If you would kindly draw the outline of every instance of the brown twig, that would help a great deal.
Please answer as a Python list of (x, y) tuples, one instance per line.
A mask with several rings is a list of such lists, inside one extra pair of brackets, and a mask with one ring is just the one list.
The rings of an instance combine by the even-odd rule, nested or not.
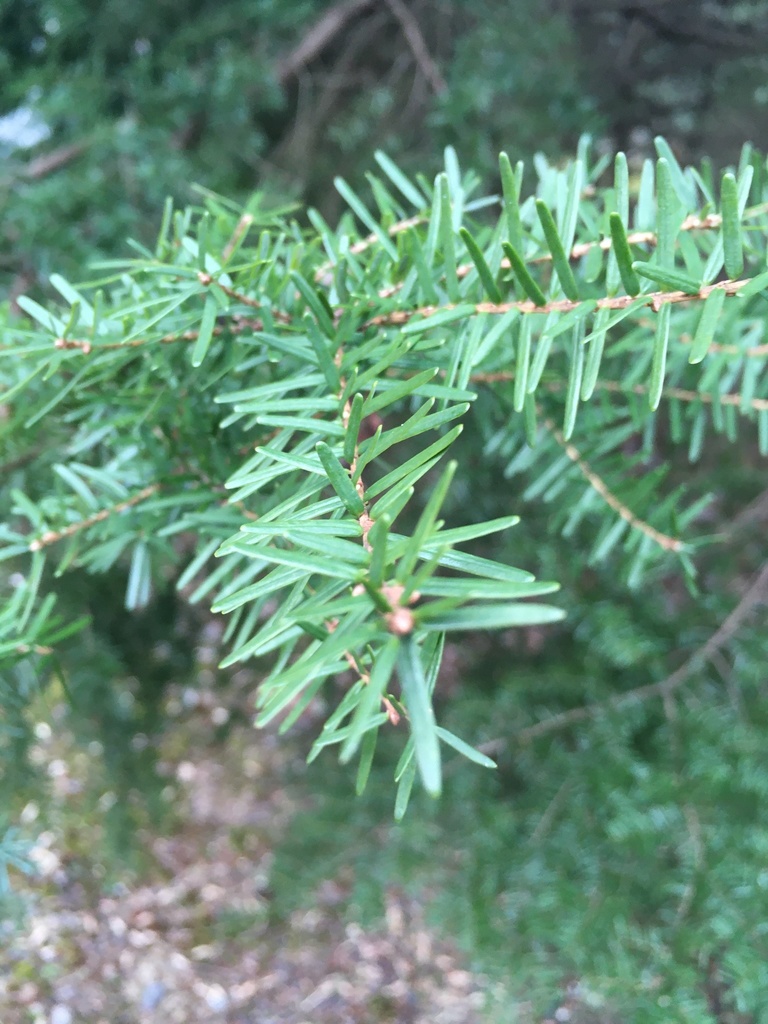
[[(722, 225), (722, 217), (718, 214), (710, 214), (702, 218), (689, 214), (680, 227), (680, 231), (716, 230)], [(577, 260), (587, 255), (592, 249), (599, 248), (608, 252), (612, 247), (612, 238), (608, 236), (600, 240), (574, 244), (569, 254), (570, 260)], [(644, 245), (655, 246), (657, 242), (657, 234), (651, 231), (635, 231), (626, 236), (630, 245)], [(763, 203), (746, 210), (742, 219), (745, 220), (768, 212), (768, 203)], [(552, 253), (544, 253), (529, 260), (531, 264), (551, 263)], [(474, 263), (460, 265), (457, 269), (457, 276), (464, 277), (474, 269)], [(509, 259), (503, 258), (500, 265), (505, 269), (510, 269)]]
[[(715, 400), (722, 405), (733, 406), (741, 406), (745, 404), (742, 395), (735, 393), (720, 394), (716, 396), (708, 392), (701, 392), (673, 387), (667, 387), (662, 390), (662, 397), (687, 402), (699, 401), (705, 404), (714, 404)], [(604, 381), (596, 382), (595, 388), (613, 393), (645, 395), (649, 393), (649, 386), (644, 384), (626, 385), (616, 381)], [(497, 371), (470, 375), (470, 383), (497, 383), (515, 380), (515, 371)], [(768, 399), (752, 398), (747, 401), (746, 405), (755, 411), (768, 411)], [(566, 389), (568, 381), (548, 381), (543, 386), (547, 391), (558, 392)]]
[(574, 782), (573, 777), (567, 777), (560, 786), (544, 811), (539, 821), (528, 839), (529, 844), (535, 845), (542, 840), (549, 831), (556, 816), (565, 800), (572, 790)]
[[(705, 404), (713, 404), (716, 399), (721, 405), (741, 406), (745, 403), (741, 395), (737, 393), (728, 393), (715, 396), (707, 392), (700, 392), (674, 387), (669, 387), (664, 389), (662, 393), (663, 397), (678, 399), (685, 402), (692, 402), (699, 401)], [(623, 385), (619, 382), (603, 381), (596, 386), (600, 389), (618, 393), (632, 393), (642, 395), (647, 394), (649, 389), (647, 385), (639, 384), (629, 386)], [(758, 398), (751, 398), (745, 405), (756, 411), (768, 411), (768, 399)]]
[(768, 520), (768, 489), (766, 489), (755, 499), (740, 512), (730, 523), (727, 532), (731, 535), (740, 534), (743, 529), (756, 523), (760, 523), (764, 520)]
[[(690, 214), (683, 222), (680, 228), (681, 231), (712, 230), (719, 228), (722, 222), (720, 214), (710, 214), (703, 218)], [(574, 245), (570, 253), (570, 258), (576, 260), (581, 258), (597, 247), (607, 251), (612, 248), (612, 238), (609, 236), (599, 241), (593, 241)], [(628, 234), (627, 239), (630, 245), (645, 245), (656, 246), (658, 237), (654, 231), (636, 231)], [(550, 252), (529, 261), (533, 263), (551, 261), (552, 257)]]
[(430, 54), (419, 25), (418, 21), (402, 0), (384, 0), (400, 26), (407, 43), (422, 74), (437, 95), (447, 91), (447, 84)]
[(72, 144), (62, 146), (48, 153), (35, 158), (22, 168), (21, 173), (23, 177), (33, 180), (38, 180), (56, 171), (81, 155), (90, 145), (90, 141), (80, 141)]
[[(677, 291), (668, 292), (660, 291), (632, 297), (627, 295), (599, 298), (596, 303), (597, 309), (622, 310), (638, 301), (638, 307), (649, 306), (658, 312), (664, 305), (705, 300), (712, 291), (721, 289), (731, 296), (736, 294), (749, 283), (749, 279), (735, 281), (726, 281), (704, 286), (696, 293)], [(502, 315), (515, 310), (528, 314), (546, 314), (552, 312), (566, 313), (578, 308), (584, 302), (565, 299), (552, 301), (538, 307), (530, 300), (497, 304), (486, 302), (472, 304), (472, 310), (466, 315)], [(422, 307), (411, 310), (397, 310), (374, 317), (363, 324), (363, 328), (374, 326), (399, 326), (405, 324), (418, 315), (426, 319), (433, 315), (453, 309), (461, 303)]]
[[(252, 308), (261, 309), (263, 305), (261, 302), (218, 281), (209, 273), (202, 271), (197, 276), (201, 284), (206, 287), (214, 284), (232, 299)], [(292, 319), (290, 315), (273, 309), (271, 312), (275, 320), (284, 323), (291, 323)]]
[[(165, 486), (159, 482), (146, 487), (135, 495), (117, 504), (101, 510), (93, 515), (59, 530), (51, 530), (30, 542), (28, 549), (33, 552), (52, 545), (63, 539), (105, 520), (115, 514), (137, 505), (160, 491)], [(233, 502), (225, 500), (220, 503), (224, 506), (233, 505), (239, 509), (248, 520), (255, 520), (259, 517), (247, 508), (242, 501)], [(206, 474), (200, 473), (200, 480), (214, 491), (224, 492), (225, 488), (211, 480)], [(187, 467), (183, 466), (179, 468), (179, 474), (188, 472)]]
[[(345, 651), (343, 655), (350, 667), (358, 676), (360, 680), (367, 686), (370, 682), (370, 674), (361, 667), (356, 657), (350, 651)], [(396, 727), (399, 723), (401, 718), (400, 714), (386, 695), (382, 695), (381, 702), (384, 708), (390, 723)], [(326, 622), (326, 626), (330, 625)]]
[[(344, 651), (344, 658), (363, 683), (368, 686), (371, 676), (362, 667), (352, 652)], [(371, 546), (367, 536), (374, 523), (365, 508), (358, 519), (362, 532), (362, 542), (366, 551), (371, 551)], [(382, 695), (381, 701), (390, 723), (395, 726), (399, 724), (401, 716), (386, 695)], [(352, 399), (348, 398), (344, 403), (341, 414), (342, 425), (347, 430), (352, 408)], [(359, 447), (356, 440), (352, 461), (349, 468), (349, 475), (353, 479), (359, 456)], [(361, 475), (355, 483), (355, 487), (361, 499), (365, 502), (365, 489)], [(340, 347), (336, 352), (334, 360), (336, 367), (340, 367), (343, 360), (344, 350)], [(339, 387), (339, 398), (343, 393), (346, 387), (346, 381), (342, 376)], [(326, 627), (331, 631), (335, 627), (335, 623), (326, 622)]]
[[(195, 342), (199, 336), (199, 331), (190, 330), (180, 334), (176, 333), (166, 334), (157, 339), (143, 338), (137, 338), (127, 341), (101, 343), (88, 339), (66, 338), (58, 338), (54, 340), (54, 347), (58, 349), (73, 350), (78, 349), (85, 355), (89, 354), (94, 351), (101, 351), (133, 348), (153, 344), (171, 344), (181, 342)], [(263, 322), (259, 319), (251, 319), (237, 315), (225, 326), (218, 326), (214, 328), (213, 335), (218, 336), (222, 334), (238, 334), (250, 330), (259, 331), (263, 330)]]
[(576, 447), (565, 439), (562, 433), (551, 420), (546, 420), (546, 425), (567, 456), (579, 469), (590, 485), (611, 508), (634, 529), (638, 530), (666, 551), (681, 551), (684, 546), (682, 541), (664, 534), (637, 516), (610, 490), (602, 479), (589, 465)]
[[(681, 226), (680, 231), (707, 230), (714, 230), (720, 227), (723, 218), (718, 214), (710, 214), (703, 218), (691, 215), (686, 218)], [(600, 240), (578, 243), (573, 246), (569, 254), (569, 258), (575, 261), (585, 256), (596, 247), (608, 252), (612, 247), (612, 238), (608, 236)], [(657, 242), (657, 236), (655, 232), (649, 231), (634, 231), (627, 236), (628, 242), (632, 245), (644, 245), (655, 246)], [(551, 253), (544, 253), (527, 261), (531, 264), (539, 264), (551, 262), (552, 258)], [(473, 263), (461, 264), (457, 269), (457, 276), (464, 277), (474, 269)], [(503, 258), (500, 265), (504, 269), (510, 269), (509, 259)], [(753, 210), (767, 211), (757, 207)], [(745, 218), (749, 213), (754, 211), (746, 211)], [(764, 204), (767, 210), (768, 204)]]
[[(0, 465), (0, 479), (7, 479), (7, 475), (15, 470), (24, 466), (36, 460), (45, 449), (41, 448), (35, 448), (23, 453), (7, 462)], [(2, 417), (2, 409), (0, 409), (0, 420)]]
[(614, 710), (673, 692), (685, 683), (693, 670), (706, 664), (738, 630), (749, 613), (765, 599), (768, 588), (768, 562), (766, 562), (736, 606), (709, 639), (686, 660), (684, 664), (662, 681), (639, 687), (595, 704), (572, 709), (553, 716), (516, 733), (514, 738), (522, 742), (526, 742), (581, 721), (592, 719), (608, 710)]
[(244, 213), (240, 218), (230, 238), (222, 251), (222, 261), (226, 262), (232, 254), (253, 223), (255, 218), (251, 213)]
[(709, 352), (720, 352), (728, 354), (743, 356), (749, 358), (762, 358), (768, 355), (768, 344), (747, 347), (743, 349), (736, 345), (722, 344), (714, 342), (709, 345)]
[(311, 27), (296, 47), (279, 62), (277, 69), (277, 76), (280, 84), (284, 86), (322, 53), (325, 49), (346, 27), (349, 22), (359, 14), (375, 5), (376, 0), (348, 0), (344, 3), (338, 3), (325, 12)]
[[(708, 349), (709, 352), (718, 352), (733, 355), (738, 355), (747, 358), (762, 358), (768, 355), (768, 344), (755, 345), (744, 348), (734, 344), (726, 344), (715, 342), (711, 342)], [(689, 334), (681, 334), (679, 340), (683, 343), (689, 345), (693, 343), (693, 337)], [(652, 321), (641, 318), (637, 322), (639, 326), (648, 327), (653, 327)]]
[(146, 487), (135, 495), (108, 508), (103, 509), (89, 517), (72, 524), (60, 530), (54, 530), (48, 531), (29, 543), (29, 550), (33, 552), (40, 550), (76, 533), (140, 503), (158, 492), (161, 488), (161, 484), (156, 483)]

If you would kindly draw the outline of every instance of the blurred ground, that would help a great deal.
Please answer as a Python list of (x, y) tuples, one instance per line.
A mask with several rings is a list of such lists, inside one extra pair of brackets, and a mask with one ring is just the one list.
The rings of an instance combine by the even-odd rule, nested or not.
[[(4, 1024), (391, 1024), (470, 1024), (483, 1019), (484, 979), (469, 973), (455, 947), (425, 926), (423, 910), (393, 883), (385, 895), (385, 919), (377, 929), (367, 930), (342, 918), (343, 880), (329, 880), (320, 887), (312, 904), (282, 920), (272, 913), (269, 886), (273, 848), (297, 807), (292, 789), (281, 784), (288, 755), (286, 739), (237, 725), (224, 744), (214, 741), (210, 720), (198, 714), (181, 723), (162, 765), (175, 820), (171, 835), (143, 837), (147, 867), (129, 883), (108, 884), (95, 877), (97, 824), (76, 817), (83, 787), (54, 730), (41, 729), (37, 756), (46, 759), (55, 797), (64, 809), (57, 826), (43, 832), (34, 851), (39, 877), (19, 884), (31, 901), (28, 919), (0, 950), (0, 1021)], [(37, 813), (34, 805), (26, 811), (27, 820)]]

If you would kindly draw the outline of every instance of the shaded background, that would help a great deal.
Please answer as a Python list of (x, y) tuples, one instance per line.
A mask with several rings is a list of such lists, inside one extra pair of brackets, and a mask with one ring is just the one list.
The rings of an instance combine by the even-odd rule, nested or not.
[(256, 190), (310, 201), (331, 218), (339, 205), (331, 184), (334, 173), (360, 181), (377, 146), (411, 169), (433, 176), (446, 143), (492, 182), (499, 149), (516, 156), (570, 154), (580, 133), (588, 130), (602, 145), (644, 152), (656, 132), (667, 136), (683, 159), (711, 155), (719, 162), (732, 161), (747, 138), (759, 145), (768, 125), (768, 11), (764, 2), (673, 0), (350, 0), (334, 4), (310, 0), (139, 0), (127, 5), (115, 0), (6, 0), (0, 7), (1, 283), (15, 292), (38, 282), (53, 269), (66, 274), (94, 255), (122, 248), (125, 237), (152, 238), (165, 195), (188, 201), (193, 181), (238, 200)]
[[(738, 689), (725, 712), (705, 703), (681, 725), (681, 748), (670, 751), (662, 710), (648, 706), (514, 748), (498, 737), (499, 723), (524, 724), (599, 696), (665, 678), (673, 657), (721, 623), (765, 554), (766, 501), (755, 446), (745, 445), (739, 459), (710, 456), (700, 474), (717, 494), (711, 528), (732, 536), (721, 555), (702, 556), (705, 599), (694, 602), (670, 576), (652, 593), (629, 593), (607, 572), (575, 570), (567, 547), (549, 537), (546, 510), (515, 497), (525, 519), (514, 542), (533, 552), (538, 576), (562, 580), (572, 602), (568, 624), (553, 645), (532, 629), (452, 648), (443, 687), (445, 724), (489, 744), (501, 766), (493, 776), (451, 765), (440, 807), (423, 800), (401, 828), (391, 825), (390, 766), (384, 765), (365, 800), (353, 800), (348, 774), (329, 761), (305, 775), (302, 758), (314, 728), (311, 715), (291, 741), (253, 734), (248, 725), (255, 674), (217, 672), (217, 629), (168, 588), (144, 614), (124, 615), (125, 579), (72, 578), (93, 613), (93, 629), (66, 656), (67, 704), (61, 680), (48, 686), (31, 721), (12, 722), (2, 734), (5, 800), (30, 835), (45, 829), (35, 852), (45, 883), (31, 892), (49, 932), (11, 948), (3, 1019), (69, 1024), (72, 1006), (86, 1022), (174, 1020), (174, 994), (192, 992), (193, 1003), (179, 1003), (179, 1020), (365, 1022), (542, 1020), (560, 1008), (585, 1021), (633, 1020), (752, 1024), (768, 1006), (764, 740), (766, 639), (758, 622), (742, 632), (701, 685)], [(85, 278), (89, 261), (126, 251), (125, 239), (153, 240), (165, 197), (195, 203), (194, 183), (242, 202), (258, 192), (264, 205), (310, 202), (332, 220), (341, 208), (331, 180), (338, 173), (362, 188), (374, 148), (384, 149), (406, 169), (433, 178), (447, 144), (495, 190), (498, 150), (529, 160), (538, 150), (553, 159), (570, 154), (584, 131), (606, 152), (619, 145), (638, 158), (664, 133), (681, 159), (733, 163), (747, 138), (760, 146), (768, 129), (768, 9), (765, 3), (701, 0), (346, 0), (217, 0), (5, 0), (0, 6), (0, 289), (11, 303), (21, 293), (45, 294), (48, 273)], [(479, 467), (476, 488), (489, 518), (510, 503), (492, 487), (499, 466)], [(681, 762), (704, 829), (703, 839), (679, 802)], [(135, 953), (122, 988), (107, 969), (129, 946)], [(235, 993), (254, 974), (278, 979), (263, 992)], [(175, 951), (202, 967), (163, 975)], [(435, 930), (453, 935), (456, 945), (439, 949)], [(141, 936), (159, 953), (148, 967)], [(482, 1011), (478, 992), (497, 1008)]]

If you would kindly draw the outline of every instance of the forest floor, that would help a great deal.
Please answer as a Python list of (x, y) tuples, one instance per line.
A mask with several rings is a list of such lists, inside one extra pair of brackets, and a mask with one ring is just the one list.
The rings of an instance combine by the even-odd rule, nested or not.
[(270, 875), (275, 847), (303, 798), (284, 780), (291, 741), (241, 725), (233, 727), (224, 741), (216, 737), (216, 725), (228, 712), (196, 694), (194, 711), (180, 715), (159, 764), (167, 784), (163, 796), (171, 806), (172, 826), (165, 835), (141, 834), (143, 868), (119, 882), (101, 865), (99, 849), (110, 795), (87, 801), (86, 763), (53, 728), (41, 725), (33, 755), (51, 781), (51, 807), (28, 804), (22, 815), (30, 833), (43, 826), (32, 852), (36, 876), (14, 880), (26, 907), (21, 923), (7, 928), (0, 949), (0, 1021), (4, 1024), (389, 1024), (473, 1024), (485, 1019), (487, 981), (469, 970), (456, 946), (427, 927), (423, 907), (394, 883), (384, 894), (385, 915), (377, 928), (362, 927), (343, 912), (344, 879), (327, 879), (298, 909), (279, 919), (271, 910)]
[[(279, 851), (291, 826), (314, 812), (313, 796), (295, 767), (303, 761), (295, 739), (250, 726), (254, 678), (239, 672), (234, 685), (216, 688), (216, 650), (210, 648), (195, 687), (172, 687), (166, 708), (171, 724), (157, 742), (158, 799), (164, 808), (160, 826), (145, 814), (130, 843), (109, 853), (110, 835), (107, 819), (119, 809), (98, 765), (105, 753), (98, 743), (77, 747), (67, 735), (65, 705), (51, 707), (36, 729), (31, 759), (49, 779), (48, 795), (20, 811), (23, 830), (36, 839), (30, 855), (36, 870), (28, 877), (13, 873), (18, 913), (0, 925), (0, 1024), (555, 1024), (608, 1024), (607, 1018), (592, 1015), (580, 1001), (576, 985), (553, 994), (551, 1013), (543, 1019), (507, 993), (506, 986), (472, 970), (465, 952), (428, 919), (429, 893), (408, 889), (395, 868), (380, 886), (382, 912), (376, 921), (355, 914), (349, 867), (320, 874), (317, 886), (286, 873)], [(295, 890), (296, 900), (274, 899), (275, 863), (282, 871), (280, 889)], [(310, 835), (301, 845), (301, 856), (323, 863)]]

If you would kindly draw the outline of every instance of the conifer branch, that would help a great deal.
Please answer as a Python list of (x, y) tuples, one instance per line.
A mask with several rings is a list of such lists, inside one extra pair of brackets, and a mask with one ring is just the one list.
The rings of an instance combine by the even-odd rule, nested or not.
[(678, 552), (684, 548), (683, 542), (667, 535), (656, 529), (633, 513), (608, 487), (602, 478), (594, 471), (575, 446), (566, 440), (562, 433), (551, 420), (547, 419), (545, 423), (557, 442), (571, 461), (575, 464), (593, 489), (613, 510), (633, 528), (644, 534), (664, 550)]
[[(723, 218), (718, 214), (710, 214), (703, 218), (692, 215), (686, 218), (681, 226), (680, 231), (705, 230), (714, 230), (720, 227)], [(609, 251), (613, 246), (612, 238), (609, 234), (603, 239), (575, 244), (570, 250), (569, 258), (574, 261), (582, 258), (594, 249), (599, 248), (604, 251)], [(652, 231), (637, 231), (627, 235), (627, 242), (632, 245), (647, 245), (654, 247), (657, 242), (657, 234)], [(544, 264), (552, 261), (552, 254), (547, 252), (531, 258), (528, 262), (532, 264)], [(474, 264), (462, 264), (457, 270), (458, 275), (464, 277), (474, 268)], [(505, 269), (512, 269), (509, 261), (506, 257), (501, 259), (501, 267)]]
[[(278, 660), (259, 697), (264, 725), (291, 704), (297, 714), (324, 680), (349, 668), (357, 677), (317, 748), (339, 742), (344, 762), (361, 748), (363, 777), (373, 747), (362, 737), (387, 721), (408, 720), (419, 772), (429, 793), (439, 791), (439, 742), (463, 743), (435, 725), (431, 706), (443, 632), (545, 624), (561, 617), (562, 609), (523, 600), (552, 591), (552, 583), (524, 582), (506, 562), (461, 551), (463, 544), (507, 528), (514, 516), (444, 530), (440, 513), (459, 463), (452, 460), (437, 480), (432, 470), (459, 433), (473, 395), (466, 386), (515, 380), (514, 416), (502, 425), (480, 413), (476, 421), (481, 441), (500, 453), (517, 451), (509, 471), (527, 474), (530, 496), (559, 502), (566, 514), (578, 494), (594, 512), (600, 540), (593, 553), (572, 551), (582, 565), (611, 551), (635, 587), (652, 562), (683, 551), (683, 541), (656, 528), (619, 473), (603, 477), (598, 455), (570, 440), (578, 414), (588, 438), (608, 420), (588, 398), (596, 391), (721, 406), (760, 416), (760, 451), (766, 448), (767, 399), (760, 363), (748, 362), (742, 383), (733, 384), (743, 359), (768, 355), (757, 333), (755, 296), (766, 288), (765, 239), (742, 222), (768, 206), (741, 214), (750, 168), (730, 177), (722, 215), (689, 216), (682, 232), (722, 231), (722, 251), (706, 238), (680, 235), (667, 159), (642, 185), (640, 224), (653, 230), (628, 232), (629, 184), (625, 158), (617, 159), (613, 192), (583, 182), (593, 171), (582, 148), (582, 163), (555, 174), (546, 237), (563, 290), (544, 295), (532, 265), (549, 263), (551, 254), (524, 257), (531, 204), (520, 210), (521, 167), (500, 161), (504, 198), (498, 223), (461, 229), (450, 199), (458, 163), (450, 153), (427, 219), (424, 182), (412, 183), (386, 158), (377, 157), (385, 175), (418, 215), (400, 220), (404, 207), (385, 182), (373, 182), (377, 211), (339, 180), (341, 196), (369, 236), (345, 238), (313, 216), (314, 234), (285, 221), (273, 246), (263, 237), (253, 246), (250, 214), (205, 219), (197, 231), (190, 214), (164, 221), (158, 257), (118, 263), (118, 273), (89, 287), (51, 278), (64, 303), (50, 314), (30, 297), (18, 301), (35, 325), (18, 332), (3, 352), (7, 400), (14, 431), (33, 425), (42, 437), (53, 409), (59, 414), (57, 472), (86, 503), (39, 498), (40, 484), (20, 465), (7, 491), (15, 509), (27, 509), (27, 535), (9, 534), (4, 556), (43, 549), (75, 534), (113, 542), (63, 554), (62, 573), (75, 559), (98, 572), (124, 557), (131, 541), (128, 606), (138, 608), (154, 579), (167, 578), (174, 553), (150, 540), (159, 521), (196, 550), (180, 581), (205, 572), (198, 596), (216, 591), (215, 613), (229, 614), (234, 645), (223, 666), (268, 654)], [(159, 481), (127, 499), (120, 466), (132, 458), (132, 424), (162, 439), (172, 423), (174, 465), (146, 478)], [(12, 644), (57, 638), (27, 627), (36, 605), (45, 619), (52, 594), (37, 601), (43, 560), (39, 555), (15, 600)], [(672, 721), (681, 672), (718, 655), (709, 643), (666, 681), (613, 697), (606, 706), (659, 695)], [(650, 403), (604, 397), (610, 420), (620, 404), (632, 404), (634, 422), (606, 431), (596, 450), (609, 456), (642, 421)], [(564, 426), (547, 419), (543, 458), (521, 444), (536, 437), (536, 389), (544, 411), (565, 404)], [(611, 220), (612, 238), (573, 244), (577, 224), (600, 224), (611, 203), (620, 209)], [(597, 714), (600, 706), (569, 711), (520, 734), (525, 739)], [(235, 431), (210, 438), (201, 432), (222, 402), (233, 408), (216, 422), (250, 433), (247, 446)], [(500, 285), (498, 240), (506, 235), (505, 254), (514, 264), (515, 284)], [(700, 361), (708, 351), (722, 353), (696, 385), (686, 360)], [(692, 430), (691, 447), (701, 446), (706, 415), (677, 417)], [(192, 489), (144, 502), (180, 473)], [(643, 559), (611, 548), (618, 535), (642, 542)], [(404, 705), (386, 696), (393, 672), (403, 687)], [(192, 342), (192, 358), (156, 347)], [(638, 249), (663, 251), (647, 263), (634, 261)], [(388, 409), (372, 450), (369, 427)], [(550, 467), (543, 465), (555, 444), (566, 456)], [(617, 259), (577, 262), (612, 248)], [(50, 530), (51, 508), (60, 508), (62, 529)], [(672, 263), (678, 239), (688, 272)], [(606, 340), (614, 325), (627, 316), (618, 341)], [(116, 439), (115, 457), (101, 447), (104, 437)], [(723, 261), (728, 280), (698, 287), (718, 275)], [(630, 270), (651, 281), (644, 295)], [(601, 361), (606, 343), (611, 356), (609, 378)], [(431, 490), (419, 511), (415, 488)], [(167, 461), (152, 445), (142, 458)], [(110, 495), (93, 500), (91, 480)], [(474, 261), (456, 271), (456, 253)], [(663, 508), (684, 505), (675, 491)], [(406, 530), (390, 530), (400, 513)], [(546, 814), (533, 841), (550, 826)], [(121, 520), (113, 514), (141, 505)]]
[[(638, 308), (649, 305), (656, 313), (665, 305), (689, 302), (704, 301), (711, 292), (717, 289), (725, 290), (727, 296), (733, 296), (750, 283), (748, 278), (737, 281), (726, 281), (704, 286), (696, 293), (677, 291), (659, 291), (636, 296), (625, 295), (599, 298), (596, 303), (596, 309), (620, 310), (638, 302)], [(584, 303), (580, 300), (561, 299), (538, 306), (529, 300), (496, 304), (488, 302), (474, 304), (468, 315), (503, 315), (514, 310), (527, 314), (567, 313), (577, 309)], [(396, 310), (373, 317), (362, 324), (362, 329), (379, 326), (399, 326), (409, 323), (416, 315), (427, 319), (431, 316), (451, 310), (466, 303), (447, 303), (439, 306), (426, 306), (409, 310)]]
[(54, 530), (48, 531), (29, 543), (29, 550), (33, 552), (55, 544), (60, 540), (71, 536), (114, 515), (139, 504), (155, 494), (161, 489), (161, 484), (156, 483), (146, 487), (132, 497), (100, 511), (87, 518), (71, 524), (60, 530)]
[[(729, 296), (733, 296), (750, 283), (748, 279), (736, 281), (724, 281), (702, 287), (697, 293), (677, 291), (658, 291), (639, 296), (628, 295), (598, 298), (595, 309), (622, 310), (643, 298), (642, 306), (649, 306), (657, 313), (664, 305), (705, 300), (711, 292), (721, 288)], [(561, 299), (538, 306), (529, 300), (496, 304), (488, 302), (476, 303), (467, 315), (503, 315), (514, 310), (527, 314), (568, 313), (582, 305), (582, 301)], [(54, 347), (64, 349), (78, 349), (86, 355), (96, 349), (103, 350), (136, 347), (153, 343), (166, 344), (182, 341), (196, 341), (200, 332), (188, 331), (181, 334), (169, 334), (155, 340), (138, 338), (125, 342), (108, 343), (95, 345), (91, 339), (55, 339)], [(361, 325), (360, 330), (376, 327), (405, 325), (417, 316), (428, 318), (466, 304), (448, 303), (437, 306), (425, 306), (407, 310), (396, 310), (370, 318)], [(247, 328), (258, 330), (264, 329), (261, 321), (250, 320), (235, 315), (232, 327), (214, 327), (214, 337), (230, 330), (236, 333)], [(215, 282), (230, 298), (259, 309), (262, 304), (241, 292)], [(728, 352), (761, 356), (768, 350), (768, 346), (760, 346), (745, 351), (734, 346), (727, 348)], [(272, 316), (284, 325), (294, 322), (290, 314), (277, 310), (271, 310)], [(212, 276), (201, 272), (200, 279), (203, 284), (214, 283)], [(342, 314), (343, 309), (333, 311), (337, 320)]]
[[(702, 218), (695, 215), (689, 215), (682, 223), (679, 231), (717, 230), (723, 224), (721, 215), (712, 213)], [(597, 247), (608, 252), (613, 246), (612, 239), (610, 235), (600, 240), (582, 243), (578, 243), (571, 248), (570, 256), (571, 260), (578, 260)], [(627, 240), (630, 245), (647, 245), (654, 247), (657, 243), (657, 234), (652, 231), (635, 231), (627, 235)], [(538, 263), (551, 261), (551, 254), (547, 253), (531, 259), (530, 263)]]
[[(134, 348), (157, 344), (172, 344), (182, 342), (193, 342), (197, 340), (200, 332), (195, 329), (180, 333), (169, 333), (158, 338), (135, 338), (125, 342), (94, 343), (93, 339), (57, 338), (53, 342), (54, 348), (65, 350), (79, 350), (85, 355), (96, 352)], [(236, 314), (229, 318), (227, 324), (214, 327), (212, 337), (218, 337), (224, 334), (239, 334), (249, 330), (256, 331), (263, 331), (263, 322), (259, 319), (252, 319)]]
[(247, 233), (254, 222), (255, 218), (252, 214), (246, 212), (240, 218), (232, 234), (222, 250), (222, 260), (226, 263), (242, 239)]
[[(259, 309), (263, 308), (263, 303), (252, 297), (236, 290), (229, 286), (225, 285), (216, 279), (209, 273), (202, 271), (197, 274), (200, 283), (206, 287), (214, 284), (230, 298), (252, 308)], [(290, 315), (278, 310), (271, 310), (272, 316), (277, 320), (283, 323), (291, 323), (292, 319)]]
[[(715, 404), (715, 398), (720, 405), (740, 407), (746, 406), (755, 412), (768, 411), (768, 399), (752, 397), (745, 402), (743, 396), (738, 393), (729, 393), (714, 395), (710, 392), (701, 392), (673, 387), (665, 387), (662, 391), (662, 397), (692, 403)], [(644, 384), (625, 385), (618, 381), (600, 380), (595, 383), (595, 389), (612, 393), (646, 395), (649, 391), (648, 385)], [(516, 375), (514, 371), (498, 371), (485, 373), (479, 372), (470, 376), (471, 383), (487, 384), (513, 381)], [(548, 381), (541, 385), (545, 390), (558, 393), (567, 389), (567, 381)]]
[[(680, 227), (680, 231), (716, 230), (722, 225), (722, 217), (718, 214), (710, 214), (702, 218), (690, 214)], [(568, 256), (575, 261), (585, 256), (593, 249), (598, 247), (607, 252), (612, 248), (612, 240), (609, 234), (604, 239), (574, 244)], [(393, 237), (405, 230), (428, 222), (428, 216), (416, 215), (400, 221), (388, 228), (388, 233)], [(655, 246), (657, 239), (656, 233), (652, 231), (637, 231), (627, 235), (627, 239), (630, 244)], [(379, 237), (372, 233), (349, 247), (352, 254), (360, 254), (379, 241)], [(743, 221), (768, 212), (768, 203), (763, 203), (744, 211)], [(333, 262), (327, 261), (316, 271), (315, 280), (321, 283), (329, 271), (333, 269)], [(457, 277), (462, 278), (468, 275), (476, 267), (472, 262), (457, 266)], [(544, 253), (529, 260), (532, 265), (551, 262), (552, 258), (551, 253)], [(382, 298), (389, 297), (400, 289), (401, 285), (397, 284), (379, 294)], [(501, 261), (501, 268), (511, 269), (509, 261), (505, 256)]]
[[(745, 405), (755, 411), (768, 411), (768, 399), (752, 397), (745, 402), (741, 394), (737, 393), (730, 393), (714, 395), (709, 392), (700, 392), (674, 387), (665, 387), (662, 392), (662, 397), (688, 402), (701, 402), (705, 404), (714, 404), (715, 400), (721, 405), (741, 407)], [(619, 382), (603, 380), (597, 383), (596, 388), (602, 390), (617, 393), (631, 393), (641, 395), (647, 394), (649, 390), (648, 386), (643, 384), (624, 385)]]

